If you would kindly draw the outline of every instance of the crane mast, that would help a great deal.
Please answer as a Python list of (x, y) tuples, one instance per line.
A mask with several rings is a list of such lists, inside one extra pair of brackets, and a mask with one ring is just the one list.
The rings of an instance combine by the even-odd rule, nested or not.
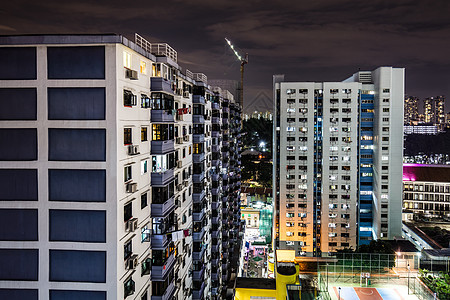
[(233, 52), (240, 62), (240, 72), (241, 76), (239, 92), (242, 109), (241, 114), (241, 129), (243, 125), (244, 104), (244, 67), (248, 62), (248, 53), (245, 54), (245, 56), (240, 55), (238, 51), (235, 48), (231, 41), (226, 38), (225, 39), (226, 41), (229, 46)]

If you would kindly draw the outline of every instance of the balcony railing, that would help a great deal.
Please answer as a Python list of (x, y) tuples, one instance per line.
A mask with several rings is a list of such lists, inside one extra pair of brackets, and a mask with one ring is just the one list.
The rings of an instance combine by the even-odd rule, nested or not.
[(174, 196), (173, 196), (170, 198), (162, 204), (151, 204), (151, 216), (154, 217), (164, 217), (168, 215), (169, 213), (175, 209), (175, 205)]
[(153, 265), (152, 268), (152, 272), (151, 274), (152, 280), (163, 280), (173, 267), (175, 263), (175, 259), (174, 252), (172, 252), (169, 256), (164, 265), (162, 266), (157, 266)]
[(162, 296), (151, 296), (151, 300), (171, 300), (174, 294), (175, 290), (175, 285), (173, 280), (169, 285), (166, 290)]
[(174, 113), (171, 111), (173, 110), (157, 110), (153, 109), (151, 112), (151, 122), (174, 122)]
[(164, 185), (168, 183), (172, 180), (174, 179), (174, 171), (175, 170), (171, 169), (164, 172), (158, 173), (151, 173), (151, 184), (154, 185)]
[(174, 139), (170, 139), (172, 140), (158, 141), (152, 141), (151, 144), (151, 153), (154, 154), (164, 154), (175, 151), (174, 144)]

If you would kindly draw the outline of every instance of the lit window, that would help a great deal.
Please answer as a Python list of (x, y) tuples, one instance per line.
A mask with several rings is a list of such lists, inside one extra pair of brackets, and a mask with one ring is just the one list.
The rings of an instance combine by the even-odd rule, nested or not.
[(331, 181), (335, 181), (337, 178), (337, 176), (333, 175), (329, 175), (329, 180)]
[(388, 199), (388, 195), (386, 194), (382, 194), (381, 197), (381, 199)]
[(294, 89), (287, 89), (286, 92), (286, 94), (291, 95), (296, 93), (296, 90)]
[(332, 233), (334, 232), (330, 233), (329, 232), (329, 237), (336, 237), (337, 235), (337, 233)]
[(329, 128), (330, 132), (337, 132), (338, 130), (338, 128), (336, 127), (331, 127)]
[(141, 73), (146, 75), (147, 73), (147, 69), (146, 62), (142, 61), (140, 61), (140, 71)]
[(148, 226), (148, 224), (146, 224), (146, 225), (142, 227), (141, 232), (141, 242), (149, 242), (150, 240), (150, 230)]
[(338, 151), (338, 147), (336, 146), (331, 146), (330, 149), (330, 151)]
[(328, 226), (330, 228), (336, 228), (336, 224), (334, 223), (329, 223)]
[(146, 127), (141, 127), (141, 141), (147, 141), (148, 139), (148, 128)]
[(372, 195), (372, 191), (362, 191), (361, 190), (360, 195)]
[(295, 146), (287, 146), (287, 151), (295, 151)]
[(295, 113), (295, 108), (287, 108), (287, 113)]
[(350, 156), (343, 156), (342, 158), (342, 162), (343, 161), (347, 162), (350, 161)]
[(306, 146), (300, 146), (299, 149), (301, 151), (307, 151), (308, 147)]
[(373, 176), (372, 173), (367, 173), (363, 172), (362, 175), (362, 177), (372, 177)]
[(389, 159), (389, 157), (387, 156), (382, 156), (382, 161), (388, 161)]
[(286, 236), (289, 236), (287, 237), (292, 236), (295, 234), (292, 232), (288, 232), (290, 231), (286, 232)]
[(286, 131), (287, 129), (287, 132), (294, 132), (295, 131), (295, 127), (287, 127)]
[(131, 69), (131, 54), (127, 52), (123, 52), (123, 64), (125, 68)]

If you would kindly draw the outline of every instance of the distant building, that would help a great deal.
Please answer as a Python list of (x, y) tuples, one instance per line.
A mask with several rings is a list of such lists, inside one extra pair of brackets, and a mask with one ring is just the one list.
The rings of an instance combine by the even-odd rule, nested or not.
[(372, 71), (359, 71), (343, 82), (286, 82), (283, 75), (274, 75), (274, 124), (273, 128), (274, 146), (273, 156), (274, 218), (274, 249), (295, 249), (296, 255), (319, 256), (345, 248), (354, 247), (378, 239), (390, 239), (401, 236), (402, 191), (401, 186), (403, 140), (404, 68), (381, 67)]
[(434, 135), (438, 134), (439, 130), (438, 131), (438, 126), (430, 124), (424, 124), (420, 125), (404, 125), (404, 135), (415, 134)]
[(431, 218), (450, 218), (450, 166), (441, 165), (403, 164), (403, 212), (412, 212), (414, 216), (422, 215)]
[(228, 90), (234, 97), (235, 102), (241, 104), (239, 89), (239, 82), (235, 80), (221, 79), (209, 79), (208, 82), (209, 85), (219, 87), (224, 90)]
[(443, 96), (438, 96), (436, 97), (430, 97), (425, 99), (424, 106), (424, 114), (425, 120), (423, 120), (427, 123), (431, 123), (438, 126), (440, 131), (444, 128), (445, 124), (445, 109), (444, 111), (445, 97)]
[(418, 111), (419, 99), (418, 97), (409, 96), (405, 98), (404, 105), (404, 124), (407, 125), (412, 125), (412, 121), (417, 120), (419, 115)]
[(273, 116), (272, 112), (268, 111), (265, 112), (255, 111), (250, 114), (244, 114), (244, 120), (248, 120), (247, 121), (252, 118), (254, 119), (258, 119), (273, 120)]

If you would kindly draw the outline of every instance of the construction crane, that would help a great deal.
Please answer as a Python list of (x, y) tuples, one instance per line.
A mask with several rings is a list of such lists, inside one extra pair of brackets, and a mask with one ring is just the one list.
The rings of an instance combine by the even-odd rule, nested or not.
[(241, 56), (237, 50), (235, 48), (231, 41), (226, 38), (225, 39), (225, 40), (240, 62), (240, 71), (241, 75), (240, 88), (239, 90), (240, 94), (240, 99), (242, 108), (241, 115), (241, 126), (242, 128), (243, 121), (244, 101), (244, 67), (248, 62), (248, 53), (245, 54), (245, 56)]

